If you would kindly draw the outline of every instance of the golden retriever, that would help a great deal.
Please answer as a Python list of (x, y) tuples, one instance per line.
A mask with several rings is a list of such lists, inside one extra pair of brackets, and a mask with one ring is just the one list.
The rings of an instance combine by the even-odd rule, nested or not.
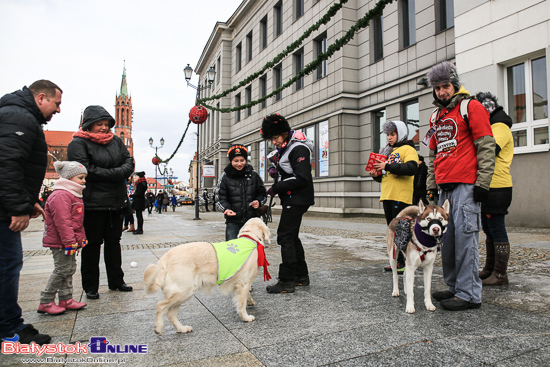
[[(164, 312), (179, 333), (191, 332), (193, 327), (182, 325), (177, 318), (178, 310), (181, 304), (189, 299), (200, 289), (207, 290), (212, 289), (216, 286), (218, 278), (218, 260), (215, 248), (208, 242), (195, 242), (180, 245), (170, 250), (160, 258), (156, 265), (152, 264), (147, 267), (144, 274), (144, 282), (147, 293), (153, 293), (162, 288), (165, 298), (157, 303), (155, 329), (157, 335), (162, 335), (164, 324)], [(258, 275), (258, 251), (256, 247), (252, 252), (240, 270), (233, 276), (219, 285), (219, 290), (225, 294), (233, 294), (233, 302), (242, 321), (249, 322), (255, 320), (254, 316), (247, 314), (246, 306), (256, 304), (249, 293), (253, 279)], [(251, 218), (240, 230), (239, 237), (245, 235), (264, 245), (266, 241), (270, 244), (270, 231), (260, 218)]]

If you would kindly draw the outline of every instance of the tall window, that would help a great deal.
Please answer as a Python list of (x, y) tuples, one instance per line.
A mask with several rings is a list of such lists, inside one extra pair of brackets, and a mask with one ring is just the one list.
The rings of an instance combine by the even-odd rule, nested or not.
[(236, 68), (237, 72), (241, 70), (242, 66), (242, 45), (243, 44), (239, 43), (236, 48)]
[[(317, 57), (322, 53), (326, 52), (327, 50), (327, 37), (325, 32), (324, 34), (319, 37), (315, 40), (315, 45), (316, 57)], [(321, 79), (327, 75), (327, 60), (323, 60), (319, 66), (318, 67), (316, 73), (316, 78), (317, 80)]]
[(216, 84), (219, 84), (221, 71), (221, 57), (222, 56), (218, 57), (216, 67)]
[[(302, 49), (297, 52), (294, 55), (295, 75), (297, 75), (301, 72), (304, 67), (304, 50)], [(304, 77), (302, 77), (296, 80), (296, 90), (301, 90), (304, 86)]]
[(445, 30), (454, 26), (454, 0), (436, 0), (435, 4), (436, 18), (436, 27), (438, 32)]
[(295, 4), (295, 19), (297, 19), (301, 17), (304, 13), (304, 0), (294, 0)]
[(247, 62), (250, 62), (252, 59), (253, 46), (252, 48), (253, 41), (253, 36), (251, 31), (246, 37), (247, 45)]
[[(250, 86), (245, 89), (245, 98), (246, 102), (244, 103), (249, 104), (252, 100), (252, 91), (251, 86)], [(247, 117), (251, 115), (251, 106), (247, 107)]]
[(417, 150), (419, 150), (419, 130), (420, 126), (419, 115), (419, 104), (417, 99), (412, 101), (408, 101), (403, 104), (403, 120), (406, 124), (408, 128), (409, 132), (407, 139), (412, 140), (414, 143)]
[(524, 152), (542, 150), (548, 150), (549, 146), (548, 117), (548, 101), (547, 80), (546, 57), (529, 59), (519, 64), (509, 66), (506, 70), (507, 110), (513, 121), (512, 131), (514, 138), (514, 144), (517, 152)]
[(378, 153), (381, 147), (387, 145), (387, 139), (385, 134), (381, 134), (383, 125), (386, 121), (386, 109), (375, 111), (373, 113), (373, 122), (372, 151)]
[[(263, 76), (259, 78), (260, 88), (260, 97), (262, 98), (266, 96), (267, 94), (267, 77), (268, 76), (264, 75)], [(267, 100), (263, 100), (261, 103), (261, 109), (266, 108), (267, 104)]]
[[(235, 107), (240, 107), (241, 105), (241, 95), (240, 93), (235, 96)], [(240, 122), (241, 120), (241, 111), (240, 109), (234, 112), (236, 112), (235, 119), (236, 117), (236, 122)]]
[(262, 50), (267, 47), (268, 42), (267, 33), (268, 29), (267, 24), (267, 14), (260, 22), (260, 50)]
[(415, 12), (415, 0), (401, 0), (400, 3), (401, 27), (402, 39), (402, 48), (405, 48), (416, 43), (416, 35)]
[(279, 1), (274, 7), (274, 15), (273, 19), (274, 23), (273, 30), (274, 28), (274, 38), (276, 38), (282, 33), (283, 17), (282, 5), (282, 1)]
[(371, 45), (372, 58), (372, 62), (377, 62), (383, 58), (383, 27), (382, 16), (372, 19), (371, 33), (372, 47)]
[[(282, 64), (280, 64), (273, 68), (274, 89), (275, 90), (281, 87), (282, 85)], [(275, 96), (275, 101), (279, 101), (282, 97), (282, 93), (278, 92)]]

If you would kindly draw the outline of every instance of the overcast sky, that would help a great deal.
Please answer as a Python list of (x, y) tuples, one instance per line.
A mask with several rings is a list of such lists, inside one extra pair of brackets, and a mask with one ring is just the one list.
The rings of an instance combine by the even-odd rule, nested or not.
[[(120, 90), (124, 60), (126, 60), (127, 83), (134, 110), (133, 130), (134, 152), (137, 170), (144, 170), (148, 176), (154, 177), (154, 167), (151, 162), (154, 152), (147, 141), (151, 136), (157, 146), (161, 137), (165, 138), (165, 146), (159, 150), (159, 156), (164, 159), (171, 155), (181, 138), (188, 120), (188, 114), (194, 103), (196, 91), (186, 86), (183, 69), (188, 63), (194, 68), (217, 21), (226, 22), (243, 0), (207, 0), (202, 2), (187, 0), (128, 1), (116, 0), (0, 0), (0, 96), (22, 88), (39, 79), (49, 79), (64, 89), (61, 110), (46, 126), (47, 130), (77, 131), (82, 110), (89, 105), (102, 105), (114, 116), (116, 95)], [(196, 127), (192, 126), (182, 146), (169, 165), (180, 179), (188, 180), (188, 168), (196, 147)], [(199, 78), (195, 75), (191, 83), (197, 84)]]

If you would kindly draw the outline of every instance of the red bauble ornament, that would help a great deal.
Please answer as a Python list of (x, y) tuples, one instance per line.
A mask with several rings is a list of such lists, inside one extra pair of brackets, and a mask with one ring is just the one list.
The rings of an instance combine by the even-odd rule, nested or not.
[(200, 106), (195, 106), (190, 110), (189, 117), (192, 122), (196, 124), (201, 124), (205, 122), (208, 117), (208, 112), (206, 108), (202, 106), (198, 105)]
[(153, 157), (152, 162), (154, 165), (159, 165), (160, 163), (160, 159), (156, 157)]

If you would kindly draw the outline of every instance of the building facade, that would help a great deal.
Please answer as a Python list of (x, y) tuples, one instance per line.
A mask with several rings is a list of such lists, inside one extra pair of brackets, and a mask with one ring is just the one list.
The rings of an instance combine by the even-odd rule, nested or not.
[[(409, 126), (409, 137), (417, 143), (425, 136), (433, 104), (432, 89), (426, 85), (424, 77), (432, 65), (443, 60), (455, 61), (466, 88), (473, 92), (499, 89), (499, 96), (504, 100), (507, 67), (535, 60), (538, 67), (548, 45), (548, 30), (547, 1), (516, 2), (512, 1), (399, 0), (387, 5), (381, 17), (372, 19), (369, 26), (358, 31), (350, 42), (321, 64), (310, 74), (295, 81), (292, 85), (257, 105), (228, 113), (212, 111), (208, 120), (199, 127), (200, 145), (198, 158), (201, 165), (215, 164), (217, 176), (211, 183), (214, 187), (227, 162), (226, 151), (231, 144), (238, 143), (249, 147), (251, 163), (269, 186), (271, 178), (267, 175), (266, 156), (274, 148), (260, 138), (259, 130), (263, 116), (273, 113), (280, 113), (287, 117), (292, 129), (302, 130), (315, 144), (312, 160), (316, 204), (309, 210), (327, 215), (381, 214), (380, 185), (372, 180), (365, 169), (370, 151), (376, 152), (387, 143), (379, 128), (387, 120), (403, 120)], [(217, 23), (195, 69), (202, 77), (213, 66), (217, 73), (211, 89), (203, 91), (203, 97), (217, 94), (230, 88), (254, 73), (284, 50), (327, 13), (333, 2), (328, 0), (244, 0), (228, 21)], [(271, 93), (285, 83), (339, 40), (356, 22), (377, 5), (375, 0), (347, 1), (330, 21), (315, 31), (287, 56), (250, 83), (220, 98), (205, 103), (216, 108), (227, 108), (245, 105)], [(494, 48), (494, 42), (503, 42), (500, 35), (508, 33), (511, 41), (521, 44), (521, 40), (527, 33), (517, 35), (513, 24), (506, 24), (507, 31), (499, 29), (502, 19), (508, 19), (512, 22), (535, 25), (543, 36), (529, 47), (518, 54), (513, 47), (506, 52)], [(522, 143), (534, 137), (547, 143), (519, 149), (548, 149), (548, 117), (514, 126), (517, 143)], [(515, 186), (521, 186), (528, 175), (524, 173), (535, 165), (519, 168), (516, 163), (524, 158), (520, 156), (514, 162)], [(545, 110), (544, 97), (535, 96), (535, 111)], [(537, 5), (541, 8), (535, 18), (521, 12)], [(505, 53), (522, 55), (525, 60), (506, 58)], [(420, 154), (427, 156), (426, 146), (416, 144)], [(550, 226), (549, 219), (543, 218), (536, 224)], [(512, 209), (508, 222), (515, 222), (516, 217)], [(513, 206), (519, 204), (515, 189)], [(500, 65), (494, 54), (503, 59), (504, 64)], [(210, 188), (208, 182), (203, 181), (200, 186)], [(522, 97), (517, 95), (511, 99), (517, 102)], [(489, 7), (495, 15), (487, 17)], [(541, 216), (541, 212), (525, 216)], [(472, 41), (476, 31), (479, 39)], [(486, 36), (482, 30), (490, 30)]]

